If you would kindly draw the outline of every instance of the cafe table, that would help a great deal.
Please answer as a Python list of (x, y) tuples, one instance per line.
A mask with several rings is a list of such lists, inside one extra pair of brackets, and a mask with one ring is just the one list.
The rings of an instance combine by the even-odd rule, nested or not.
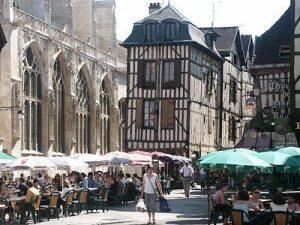
[(288, 195), (294, 195), (292, 194), (299, 195), (300, 193), (300, 191), (296, 190), (298, 191), (286, 191), (282, 192), (283, 194)]

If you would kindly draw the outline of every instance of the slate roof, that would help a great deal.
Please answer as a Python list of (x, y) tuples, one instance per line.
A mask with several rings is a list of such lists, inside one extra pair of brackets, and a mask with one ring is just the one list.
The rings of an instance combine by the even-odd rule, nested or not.
[(167, 6), (151, 14), (147, 17), (138, 22), (138, 23), (142, 23), (148, 20), (161, 21), (165, 20), (166, 19), (174, 19), (181, 22), (189, 22), (189, 20), (183, 15), (174, 7), (170, 4), (167, 5)]
[(209, 30), (211, 31), (212, 29), (220, 35), (216, 42), (216, 47), (218, 51), (231, 51), (233, 46), (234, 42), (236, 36), (239, 31), (239, 28), (237, 27), (215, 27), (213, 28), (199, 28), (202, 30)]
[(255, 44), (255, 54), (256, 56), (254, 60), (254, 64), (257, 65), (272, 64), (289, 63), (290, 60), (289, 57), (280, 57), (279, 52), (281, 45), (291, 45), (293, 30), (293, 26), (292, 11), (290, 6), (286, 11), (272, 27), (259, 37), (256, 37)]
[(251, 39), (251, 35), (241, 35), (241, 38), (244, 52), (245, 56), (246, 57), (249, 47)]
[[(205, 33), (192, 23), (175, 8), (170, 4), (161, 9), (151, 14), (145, 18), (135, 23), (132, 32), (129, 36), (121, 45), (125, 47), (132, 45), (163, 44), (169, 43), (164, 40), (163, 33), (163, 26), (160, 25), (166, 20), (176, 20), (179, 24), (179, 29), (178, 34), (175, 40), (171, 41), (171, 43), (192, 43), (197, 45), (201, 47), (205, 51), (220, 60), (222, 60), (219, 54), (216, 50), (209, 47), (206, 41)], [(148, 22), (158, 22), (158, 32), (156, 40), (153, 42), (145, 42), (144, 34), (144, 30), (143, 25)]]

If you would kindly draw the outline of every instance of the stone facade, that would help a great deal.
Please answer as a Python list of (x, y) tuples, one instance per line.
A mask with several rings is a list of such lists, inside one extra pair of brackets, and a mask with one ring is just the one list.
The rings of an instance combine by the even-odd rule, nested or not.
[[(70, 33), (63, 32), (72, 29), (71, 23), (75, 27), (74, 18), (61, 18), (59, 13), (51, 11), (51, 1), (20, 1), (5, 0), (3, 6), (3, 21), (2, 26), (8, 42), (3, 49), (1, 56), (0, 98), (2, 106), (12, 107), (8, 111), (0, 113), (0, 120), (2, 124), (0, 128), (0, 135), (4, 140), (3, 149), (12, 154), (18, 156), (27, 151), (39, 151), (45, 155), (55, 155), (57, 151), (68, 155), (76, 153), (86, 153), (103, 154), (109, 151), (120, 150), (121, 118), (119, 108), (120, 104), (119, 100), (125, 97), (126, 83), (126, 78), (124, 74), (126, 67), (125, 63), (109, 54), (99, 50), (86, 40), (82, 41)], [(66, 0), (66, 7), (62, 9), (70, 14), (75, 11), (67, 4), (71, 1)], [(54, 0), (52, 10), (60, 9), (60, 2)], [(48, 22), (52, 21), (62, 21), (56, 24), (59, 28), (53, 26)], [(18, 115), (21, 111), (24, 115), (24, 119), (18, 119)], [(36, 13), (36, 6), (41, 9)], [(21, 8), (28, 10), (26, 14)], [(18, 5), (19, 2), (28, 4)], [(34, 7), (29, 7), (34, 3)]]

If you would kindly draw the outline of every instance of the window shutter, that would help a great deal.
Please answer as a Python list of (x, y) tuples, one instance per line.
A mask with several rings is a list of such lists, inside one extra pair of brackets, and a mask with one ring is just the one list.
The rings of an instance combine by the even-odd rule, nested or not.
[(175, 123), (175, 101), (173, 100), (169, 100), (169, 110), (168, 114), (169, 116), (168, 120), (169, 118), (168, 123), (168, 128), (172, 129), (173, 127), (174, 129)]
[(181, 60), (177, 60), (176, 59), (174, 68), (175, 82), (175, 87), (180, 87), (181, 83)]
[(161, 127), (162, 129), (166, 129), (168, 125), (168, 100), (162, 100), (161, 103)]
[(145, 73), (145, 62), (141, 60), (138, 63), (138, 72), (137, 76), (138, 76), (137, 80), (138, 84), (137, 82), (138, 87), (142, 87), (143, 85), (144, 78), (145, 74), (144, 71)]
[(143, 118), (143, 103), (142, 99), (137, 99), (136, 102), (136, 128), (142, 128), (143, 120), (142, 122)]
[(164, 129), (172, 129), (174, 128), (175, 120), (175, 101), (173, 100), (167, 99), (163, 99), (161, 105), (162, 103), (161, 118), (161, 128)]

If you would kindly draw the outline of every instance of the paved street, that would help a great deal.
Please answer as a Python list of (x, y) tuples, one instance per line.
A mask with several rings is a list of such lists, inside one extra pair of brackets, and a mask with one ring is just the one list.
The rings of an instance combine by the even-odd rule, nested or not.
[[(192, 191), (191, 199), (185, 199), (182, 190), (175, 190), (167, 198), (172, 209), (172, 212), (168, 213), (158, 213), (156, 218), (157, 224), (186, 224), (190, 225), (195, 224), (207, 224), (207, 220), (205, 219), (207, 214), (207, 201), (205, 196), (201, 196), (199, 190)], [(62, 225), (60, 224), (69, 225), (73, 224), (80, 225), (93, 225), (116, 224), (133, 225), (146, 224), (147, 220), (147, 214), (143, 213), (135, 212), (135, 205), (136, 204), (132, 203), (127, 206), (110, 208), (109, 211), (104, 213), (100, 212), (89, 214), (83, 213), (79, 216), (72, 216), (65, 218), (60, 218), (60, 220), (52, 219), (48, 222), (45, 218), (43, 224), (44, 225)]]

